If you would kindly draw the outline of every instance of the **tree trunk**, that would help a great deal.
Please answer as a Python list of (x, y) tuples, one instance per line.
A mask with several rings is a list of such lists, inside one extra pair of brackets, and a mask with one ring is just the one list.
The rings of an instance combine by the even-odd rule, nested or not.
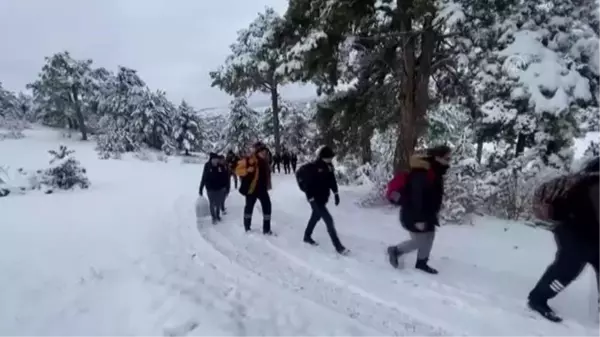
[[(429, 103), (429, 83), (434, 49), (436, 41), (436, 34), (432, 26), (434, 14), (425, 19), (421, 39), (421, 45), (417, 46), (417, 39), (412, 29), (412, 12), (414, 8), (413, 0), (397, 0), (400, 13), (399, 23), (401, 32), (407, 32), (401, 39), (403, 52), (399, 61), (403, 63), (399, 75), (401, 84), (399, 94), (400, 106), (398, 110), (398, 136), (395, 149), (394, 166), (395, 171), (409, 168), (409, 161), (417, 144), (418, 139), (427, 129), (426, 114)], [(419, 49), (420, 55), (416, 56)]]
[(78, 125), (80, 131), (82, 135), (82, 140), (87, 142), (88, 138), (87, 133), (87, 128), (85, 122), (85, 121), (78, 94), (78, 90), (75, 86), (73, 89), (73, 95), (74, 103)]
[(372, 159), (371, 139), (374, 131), (372, 127), (365, 126), (360, 128), (360, 142), (361, 158), (362, 164), (371, 163)]
[(478, 164), (481, 164), (483, 151), (483, 143), (484, 143), (482, 135), (477, 138), (477, 140), (476, 159)]
[(277, 85), (273, 84), (271, 87), (271, 99), (273, 119), (274, 134), (275, 146), (275, 153), (281, 153), (280, 125), (279, 114), (278, 94)]
[(517, 157), (521, 155), (524, 152), (526, 143), (526, 139), (524, 134), (523, 133), (519, 133), (517, 137), (517, 141), (515, 151), (515, 157)]

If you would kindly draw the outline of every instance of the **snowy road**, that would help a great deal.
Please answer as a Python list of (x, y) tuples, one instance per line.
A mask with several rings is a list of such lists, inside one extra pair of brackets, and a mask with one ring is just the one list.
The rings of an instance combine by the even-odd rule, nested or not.
[[(423, 274), (409, 268), (399, 271), (391, 269), (384, 258), (385, 246), (407, 237), (398, 225), (396, 209), (357, 209), (353, 202), (359, 192), (353, 188), (342, 189), (340, 207), (330, 206), (343, 242), (353, 253), (345, 258), (335, 254), (322, 224), (318, 225), (314, 236), (320, 247), (306, 246), (301, 240), (309, 209), (290, 176), (275, 175), (272, 196), (274, 206), (273, 227), (278, 236), (266, 238), (260, 234), (260, 207), (255, 208), (254, 233), (245, 234), (241, 224), (243, 198), (232, 191), (224, 221), (216, 226), (196, 222), (194, 207), (200, 173), (199, 165), (181, 165), (178, 160), (168, 163), (147, 163), (136, 160), (98, 161), (89, 144), (73, 143), (77, 156), (88, 169), (93, 189), (49, 195), (33, 194), (0, 199), (0, 246), (2, 250), (0, 257), (0, 335), (29, 335), (309, 335), (598, 335), (598, 327), (587, 306), (594, 286), (589, 270), (552, 303), (566, 319), (564, 324), (555, 324), (539, 319), (525, 308), (524, 298), (553, 255), (553, 244), (549, 233), (493, 219), (479, 219), (476, 226), (442, 227), (437, 238), (431, 263), (441, 271), (437, 276)], [(56, 136), (47, 132), (33, 132), (28, 139), (0, 142), (0, 157), (14, 159), (13, 166), (44, 167), (45, 153)], [(415, 257), (409, 256), (405, 264), (412, 265)]]

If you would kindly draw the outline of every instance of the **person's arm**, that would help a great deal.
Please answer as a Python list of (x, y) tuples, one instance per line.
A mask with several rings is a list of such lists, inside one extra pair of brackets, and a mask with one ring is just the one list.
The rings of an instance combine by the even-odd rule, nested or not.
[(329, 186), (333, 193), (336, 195), (338, 194), (338, 188), (337, 179), (336, 179), (334, 166), (331, 164), (330, 166), (329, 164), (330, 173), (329, 171), (329, 176), (328, 180)]
[(199, 188), (199, 194), (202, 195), (206, 180), (207, 174), (207, 165), (205, 165), (203, 169), (202, 177), (201, 180)]

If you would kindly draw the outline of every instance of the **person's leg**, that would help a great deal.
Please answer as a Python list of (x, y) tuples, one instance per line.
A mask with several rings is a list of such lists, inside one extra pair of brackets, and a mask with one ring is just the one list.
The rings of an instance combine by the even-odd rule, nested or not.
[(227, 188), (220, 190), (220, 208), (222, 213), (224, 213), (226, 212), (225, 205), (225, 201), (227, 197), (229, 192), (228, 188)]
[(214, 223), (218, 218), (218, 214), (217, 212), (218, 206), (218, 202), (216, 194), (214, 190), (206, 190), (207, 197), (209, 202), (209, 206), (211, 217)]
[(345, 250), (345, 248), (342, 244), (337, 233), (334, 223), (333, 219), (326, 206), (327, 205), (321, 205), (320, 210), (322, 218), (326, 225), (327, 230), (331, 240), (337, 252), (341, 252)]
[(246, 231), (250, 231), (251, 227), (252, 215), (255, 203), (256, 203), (257, 199), (258, 198), (254, 195), (247, 195), (245, 199), (244, 214), (244, 227)]
[(571, 283), (581, 272), (585, 265), (586, 261), (580, 249), (580, 242), (566, 229), (561, 225), (555, 230), (554, 234), (557, 245), (557, 250), (554, 261), (546, 270), (529, 295), (529, 305), (533, 310), (537, 311), (549, 320), (560, 322), (562, 319), (556, 315), (552, 309), (548, 306), (547, 301), (553, 298)]
[(259, 196), (259, 199), (261, 206), (263, 214), (263, 233), (266, 234), (271, 234), (271, 220), (272, 206), (270, 198), (270, 197), (267, 191)]
[(416, 250), (420, 247), (421, 243), (420, 237), (424, 233), (417, 233), (409, 232), (410, 239), (404, 241), (396, 245), (388, 247), (387, 250), (390, 264), (397, 269), (399, 266), (398, 258), (402, 255), (409, 253)]
[(417, 240), (418, 244), (417, 261), (415, 267), (418, 269), (431, 274), (437, 274), (438, 272), (436, 269), (432, 268), (428, 265), (429, 257), (432, 249), (435, 236), (435, 230), (430, 232), (422, 233)]
[(317, 223), (321, 218), (321, 213), (319, 208), (313, 201), (311, 204), (310, 202), (311, 208), (311, 215), (309, 219), (305, 230), (304, 235), (303, 241), (310, 244), (314, 245), (318, 244), (312, 239), (312, 234)]

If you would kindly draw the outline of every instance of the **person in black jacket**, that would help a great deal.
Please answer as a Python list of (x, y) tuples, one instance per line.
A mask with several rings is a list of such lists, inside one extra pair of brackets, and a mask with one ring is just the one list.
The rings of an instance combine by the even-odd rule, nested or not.
[(229, 167), (230, 176), (233, 178), (234, 182), (234, 186), (237, 190), (238, 183), (238, 180), (236, 175), (235, 174), (235, 168), (240, 158), (231, 150), (229, 150), (226, 157), (226, 161)]
[(303, 242), (313, 245), (318, 245), (312, 238), (312, 234), (317, 223), (321, 218), (325, 222), (328, 233), (335, 248), (338, 253), (344, 255), (349, 252), (342, 244), (338, 236), (333, 219), (326, 206), (332, 190), (336, 207), (340, 201), (337, 182), (335, 177), (334, 168), (331, 162), (335, 155), (331, 148), (324, 146), (319, 149), (316, 160), (303, 166), (298, 170), (297, 175), (298, 184), (306, 195), (312, 209), (312, 213), (307, 225), (304, 235)]
[(277, 171), (277, 173), (280, 173), (281, 169), (281, 162), (282, 160), (281, 155), (278, 151), (274, 156), (273, 158), (273, 162), (272, 171), (273, 172)]
[(297, 154), (295, 152), (291, 152), (291, 156), (290, 157), (292, 172), (296, 172), (297, 165), (298, 159)]
[(410, 232), (410, 239), (397, 245), (388, 247), (387, 251), (390, 263), (395, 268), (399, 267), (399, 257), (404, 254), (418, 250), (415, 268), (431, 274), (435, 274), (439, 272), (428, 265), (429, 256), (432, 249), (435, 236), (435, 227), (439, 225), (438, 214), (441, 209), (444, 191), (444, 176), (449, 167), (451, 156), (451, 149), (444, 145), (427, 150), (426, 156), (412, 156), (410, 160), (410, 169), (405, 186), (402, 192), (400, 218), (402, 226)]
[(199, 188), (199, 195), (203, 196), (203, 190), (206, 186), (207, 195), (209, 202), (210, 211), (213, 223), (214, 224), (221, 220), (220, 213), (227, 186), (227, 181), (230, 179), (227, 171), (220, 163), (219, 155), (215, 153), (210, 153), (208, 162), (204, 166), (202, 177)]
[(284, 171), (285, 175), (286, 174), (290, 173), (290, 155), (288, 151), (286, 150), (284, 150), (284, 151), (281, 158), (283, 163)]
[(553, 218), (556, 222), (553, 232), (557, 247), (557, 251), (553, 261), (528, 296), (528, 306), (550, 321), (557, 322), (563, 321), (548, 305), (547, 301), (554, 297), (576, 279), (588, 263), (592, 266), (596, 274), (597, 285), (600, 289), (599, 270), (599, 181), (600, 161), (597, 156), (576, 176), (573, 184), (566, 187), (565, 192), (551, 203)]

